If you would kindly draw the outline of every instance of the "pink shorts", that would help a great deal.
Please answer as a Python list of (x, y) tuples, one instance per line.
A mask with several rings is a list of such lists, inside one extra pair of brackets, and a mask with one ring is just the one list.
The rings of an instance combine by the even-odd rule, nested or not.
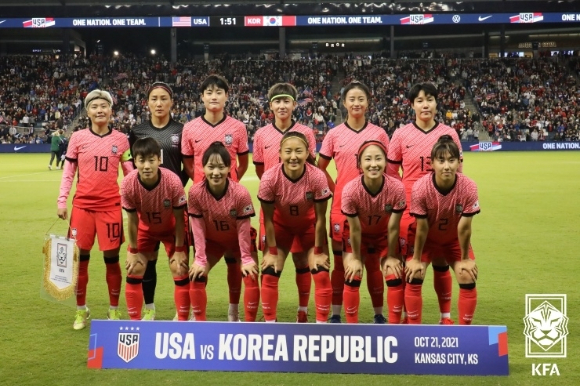
[(93, 211), (73, 206), (70, 218), (70, 224), (69, 237), (76, 239), (77, 246), (81, 249), (86, 250), (91, 250), (94, 244), (95, 236), (98, 238), (99, 251), (106, 251), (118, 249), (124, 241), (123, 224), (122, 213), (121, 208), (110, 211)]
[[(363, 234), (361, 240), (361, 254), (367, 257), (375, 257), (379, 258), (386, 257), (388, 253), (388, 239), (386, 234), (374, 235), (367, 235)], [(350, 230), (347, 220), (344, 224), (344, 228), (342, 240), (343, 252), (352, 253), (352, 247), (350, 241)]]
[[(435, 258), (445, 258), (448, 264), (455, 262), (461, 261), (461, 249), (458, 241), (457, 242), (445, 245), (436, 244), (427, 240), (423, 249), (423, 252), (421, 256), (421, 261), (429, 263)], [(475, 260), (475, 255), (470, 244), (468, 251), (468, 256), (470, 260)], [(412, 255), (407, 256), (407, 260), (411, 259)]]
[[(292, 228), (288, 228), (275, 224), (275, 235), (277, 246), (282, 249), (288, 250), (289, 252), (296, 253), (306, 252), (315, 246), (315, 227), (311, 226), (305, 230), (303, 229), (298, 230)], [(262, 239), (261, 246), (263, 252), (266, 245), (265, 236)], [(265, 229), (263, 234), (265, 235)]]

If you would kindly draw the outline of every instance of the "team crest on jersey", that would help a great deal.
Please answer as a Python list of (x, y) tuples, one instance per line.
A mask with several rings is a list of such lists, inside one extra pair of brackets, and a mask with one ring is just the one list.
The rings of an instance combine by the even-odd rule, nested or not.
[(231, 134), (227, 134), (225, 135), (225, 139), (224, 141), (226, 146), (228, 146), (232, 145), (233, 141), (233, 136)]
[(164, 199), (163, 204), (165, 208), (169, 208), (171, 205), (171, 201), (168, 199)]
[(235, 209), (231, 209), (229, 213), (231, 217), (236, 218), (237, 218), (237, 210)]
[(384, 206), (384, 210), (387, 214), (388, 213), (392, 212), (393, 208), (393, 206), (389, 204), (387, 204)]
[(340, 224), (336, 223), (333, 226), (334, 233), (339, 233), (340, 231)]
[(306, 192), (305, 197), (307, 201), (312, 201), (314, 196), (313, 193), (314, 192)]
[(133, 332), (120, 332), (118, 335), (118, 340), (117, 353), (119, 357), (127, 363), (137, 357), (139, 352), (139, 346), (140, 334)]
[(175, 134), (171, 135), (171, 141), (174, 146), (177, 146), (180, 142), (179, 136), (178, 134)]
[(456, 204), (455, 209), (456, 213), (462, 213), (463, 211), (463, 206), (460, 204)]
[(115, 154), (115, 156), (118, 152), (118, 147), (115, 145), (113, 145), (112, 148), (112, 154)]

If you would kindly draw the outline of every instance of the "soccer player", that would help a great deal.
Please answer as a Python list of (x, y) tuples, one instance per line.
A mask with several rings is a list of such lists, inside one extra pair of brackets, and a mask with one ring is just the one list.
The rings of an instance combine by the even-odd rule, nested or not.
[[(441, 135), (450, 135), (458, 146), (460, 153), (459, 173), (462, 171), (462, 158), (461, 145), (459, 137), (454, 129), (436, 121), (437, 107), (437, 90), (432, 83), (421, 83), (413, 86), (410, 90), (408, 96), (415, 114), (415, 121), (395, 130), (388, 148), (388, 162), (387, 175), (400, 178), (399, 169), (403, 169), (402, 179), (406, 192), (406, 201), (410, 202), (413, 185), (418, 179), (432, 171), (430, 154), (434, 145)], [(434, 285), (438, 298), (440, 309), (440, 324), (453, 324), (450, 315), (452, 287), (452, 280), (447, 262), (436, 257), (433, 261)], [(414, 241), (408, 237), (409, 228), (415, 226), (415, 219), (409, 214), (410, 204), (402, 217), (400, 236), (403, 256), (409, 254)], [(404, 283), (387, 280), (387, 286), (396, 288), (399, 294), (399, 301), (403, 303)], [(403, 317), (403, 323), (407, 322)]]
[[(347, 223), (344, 227), (343, 235), (345, 276), (344, 297), (345, 312), (347, 323), (358, 323), (358, 312), (360, 300), (359, 289), (362, 277), (363, 263), (369, 273), (381, 268), (386, 280), (403, 280), (403, 268), (399, 253), (399, 225), (402, 213), (406, 207), (404, 186), (398, 179), (385, 175), (387, 149), (382, 142), (371, 140), (363, 143), (359, 149), (357, 158), (359, 167), (363, 174), (360, 178), (356, 178), (347, 183), (342, 192), (341, 209), (343, 214), (347, 216)], [(397, 313), (399, 317), (403, 305), (399, 302), (393, 302), (391, 298), (392, 287), (388, 287), (387, 300), (389, 311), (389, 323), (393, 323)]]
[[(344, 283), (345, 278), (343, 265), (342, 244), (343, 228), (346, 218), (341, 212), (341, 204), (342, 190), (346, 184), (353, 179), (359, 177), (359, 171), (357, 167), (357, 152), (362, 143), (368, 140), (376, 140), (388, 146), (389, 140), (385, 130), (368, 122), (365, 115), (368, 108), (371, 95), (369, 88), (356, 80), (344, 87), (341, 98), (348, 113), (346, 121), (328, 132), (319, 151), (318, 167), (326, 173), (329, 185), (334, 194), (330, 215), (332, 246), (334, 258), (334, 268), (331, 277), (333, 291), (331, 323), (340, 323)], [(375, 323), (385, 323), (386, 319), (382, 316), (384, 287), (382, 272), (378, 268), (374, 271), (367, 271), (367, 284), (375, 312)], [(326, 169), (333, 158), (337, 169), (337, 178), (335, 184)]]
[(119, 165), (121, 165), (125, 176), (133, 169), (129, 144), (126, 135), (107, 127), (112, 115), (112, 97), (108, 92), (97, 89), (90, 92), (86, 97), (84, 103), (92, 127), (73, 133), (67, 151), (65, 165), (60, 187), (57, 216), (65, 221), (68, 217), (66, 202), (78, 169), (76, 192), (71, 213), (69, 237), (75, 238), (80, 251), (80, 260), (76, 296), (77, 308), (73, 328), (77, 330), (85, 328), (87, 320), (91, 315), (86, 304), (86, 292), (88, 280), (88, 266), (90, 258), (90, 251), (97, 235), (99, 248), (103, 252), (106, 269), (106, 277), (109, 293), (110, 308), (107, 315), (109, 319), (116, 320), (120, 319), (118, 304), (122, 279), (119, 261), (119, 249), (124, 240), (119, 186), (117, 182)]
[(413, 186), (410, 212), (417, 219), (416, 230), (411, 229), (410, 235), (414, 240), (414, 253), (406, 259), (406, 278), (408, 283), (405, 288), (405, 303), (410, 324), (421, 324), (422, 301), (421, 290), (427, 266), (436, 258), (446, 261), (454, 271), (460, 288), (458, 304), (459, 324), (471, 324), (477, 301), (476, 281), (478, 274), (475, 258), (470, 243), (472, 217), (480, 211), (476, 184), (458, 171), (460, 164), (460, 150), (452, 137), (444, 134), (434, 146), (430, 155), (432, 172), (420, 178)]
[(144, 296), (142, 281), (149, 262), (157, 259), (159, 244), (163, 243), (168, 256), (170, 269), (175, 283), (174, 296), (178, 320), (187, 320), (190, 308), (188, 266), (188, 248), (184, 215), (187, 202), (181, 180), (177, 174), (160, 166), (162, 153), (159, 143), (151, 137), (139, 139), (132, 145), (132, 154), (137, 168), (123, 179), (121, 190), (122, 205), (128, 215), (129, 243), (126, 264), (127, 272), (125, 293), (128, 311), (131, 320), (140, 320)]
[(271, 168), (263, 174), (260, 184), (258, 196), (262, 207), (266, 239), (262, 264), (262, 307), (266, 323), (277, 321), (278, 283), (284, 266), (285, 260), (293, 245), (298, 244), (302, 252), (294, 252), (294, 260), (301, 266), (309, 265), (314, 280), (315, 289), (316, 323), (326, 323), (330, 307), (331, 297), (331, 288), (329, 272), (330, 264), (328, 256), (326, 222), (327, 201), (332, 196), (324, 173), (316, 167), (305, 136), (298, 131), (289, 131), (281, 138), (279, 154), (282, 164)]
[[(162, 166), (181, 177), (182, 184), (185, 186), (189, 178), (182, 166), (181, 144), (183, 125), (173, 120), (170, 113), (173, 105), (173, 92), (170, 86), (162, 82), (154, 82), (149, 88), (147, 92), (148, 107), (151, 114), (150, 121), (141, 123), (132, 129), (129, 138), (131, 148), (139, 138), (151, 137), (155, 139), (161, 147), (160, 161)], [(158, 251), (157, 249), (148, 261), (142, 282), (145, 305), (143, 320), (155, 320), (155, 312), (154, 298), (157, 279), (156, 267)], [(186, 221), (185, 227), (187, 231), (188, 226)]]
[[(238, 182), (246, 172), (248, 165), (248, 156), (249, 152), (247, 130), (243, 123), (225, 114), (224, 109), (228, 96), (229, 86), (226, 79), (218, 75), (210, 75), (201, 83), (201, 98), (204, 103), (205, 109), (204, 115), (192, 120), (184, 126), (181, 147), (185, 169), (190, 178), (196, 183), (201, 182), (205, 175), (202, 163), (203, 154), (213, 142), (218, 141), (224, 144), (232, 160), (230, 176), (233, 181)], [(230, 296), (228, 315), (230, 321), (239, 320), (238, 307), (241, 291), (242, 276), (239, 261), (226, 256), (225, 260), (228, 272), (227, 278)]]
[(244, 277), (244, 295), (245, 321), (255, 321), (259, 302), (260, 293), (258, 281), (257, 249), (252, 241), (250, 219), (255, 215), (250, 194), (246, 188), (229, 177), (232, 165), (232, 159), (226, 146), (218, 141), (210, 145), (208, 149), (203, 153), (201, 161), (204, 167), (205, 179), (193, 185), (189, 190), (188, 207), (195, 248), (195, 258), (189, 272), (191, 280), (190, 295), (195, 321), (206, 321), (206, 308), (207, 302), (206, 285), (209, 272), (222, 256), (242, 262), (240, 269)]
[[(253, 163), (255, 164), (257, 177), (261, 178), (264, 172), (280, 164), (280, 141), (285, 133), (295, 131), (304, 134), (309, 144), (309, 153), (315, 158), (316, 144), (313, 130), (308, 127), (298, 123), (292, 119), (292, 112), (296, 107), (297, 89), (289, 83), (277, 83), (271, 87), (268, 93), (269, 105), (275, 117), (274, 122), (259, 129), (254, 135), (253, 152)], [(311, 274), (308, 265), (301, 266), (299, 261), (294, 260), (296, 271), (296, 280), (299, 296), (299, 305), (297, 315), (297, 322), (304, 323), (308, 322), (307, 313), (311, 287)], [(260, 238), (262, 249), (265, 242), (265, 231), (263, 223), (263, 213), (260, 212)], [(303, 252), (298, 245), (294, 245), (290, 252)]]
[(52, 170), (52, 165), (55, 158), (56, 158), (56, 163), (57, 169), (60, 169), (59, 165), (60, 159), (59, 150), (60, 152), (60, 144), (62, 141), (62, 130), (58, 129), (52, 134), (51, 139), (51, 144), (50, 148), (51, 152), (51, 155), (48, 167), (49, 170)]

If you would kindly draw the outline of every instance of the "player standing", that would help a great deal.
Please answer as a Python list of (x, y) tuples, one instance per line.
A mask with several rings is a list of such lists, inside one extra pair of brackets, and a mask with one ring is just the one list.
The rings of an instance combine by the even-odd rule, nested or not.
[[(334, 258), (334, 268), (331, 277), (333, 291), (331, 323), (340, 323), (345, 275), (343, 266), (342, 245), (343, 228), (346, 218), (341, 212), (341, 204), (342, 190), (349, 181), (359, 176), (359, 171), (357, 165), (357, 152), (362, 143), (369, 140), (376, 140), (388, 146), (389, 140), (385, 130), (368, 122), (365, 116), (371, 96), (369, 88), (365, 85), (357, 81), (353, 81), (344, 88), (342, 95), (343, 103), (348, 112), (347, 120), (342, 124), (329, 131), (324, 140), (320, 149), (318, 167), (326, 173), (329, 185), (334, 194), (330, 216), (332, 247)], [(385, 323), (386, 320), (383, 315), (383, 302), (384, 286), (382, 274), (379, 268), (369, 271), (367, 266), (367, 284), (375, 312), (375, 323)], [(336, 185), (326, 169), (333, 158), (337, 169)]]
[[(388, 165), (387, 174), (394, 177), (400, 178), (399, 169), (403, 171), (402, 179), (406, 192), (406, 201), (410, 202), (413, 185), (419, 178), (432, 172), (430, 152), (441, 135), (450, 135), (456, 143), (460, 151), (459, 173), (462, 171), (462, 158), (461, 145), (459, 137), (454, 129), (436, 121), (437, 107), (437, 90), (432, 83), (421, 83), (413, 86), (409, 92), (409, 99), (415, 114), (415, 122), (395, 130), (388, 148)], [(433, 261), (434, 285), (438, 298), (441, 313), (440, 324), (453, 324), (450, 315), (452, 287), (452, 279), (447, 262), (436, 257)], [(404, 256), (411, 253), (408, 248), (412, 247), (414, 241), (408, 237), (409, 228), (415, 226), (415, 219), (409, 214), (410, 204), (402, 217), (400, 236)], [(403, 304), (404, 290), (404, 282), (389, 278), (386, 285), (398, 293), (398, 298), (393, 291), (393, 301), (396, 297)]]
[(179, 176), (167, 169), (160, 167), (162, 153), (161, 148), (155, 139), (148, 137), (137, 140), (132, 147), (132, 154), (137, 168), (123, 179), (121, 192), (122, 204), (128, 215), (129, 245), (126, 262), (127, 274), (125, 291), (128, 311), (131, 320), (141, 320), (141, 312), (144, 296), (142, 285), (143, 277), (149, 262), (157, 259), (159, 244), (163, 243), (169, 259), (170, 268), (175, 284), (174, 297), (179, 320), (187, 320), (190, 308), (188, 266), (188, 248), (184, 213), (187, 203), (184, 190)]
[(407, 257), (406, 271), (407, 284), (405, 290), (405, 303), (410, 324), (421, 324), (422, 302), (421, 289), (427, 266), (436, 258), (447, 262), (454, 271), (460, 288), (458, 303), (459, 324), (464, 325), (471, 324), (477, 301), (476, 283), (478, 272), (470, 242), (472, 217), (480, 212), (476, 183), (457, 171), (460, 165), (460, 150), (452, 137), (444, 134), (434, 146), (431, 153), (431, 162), (432, 172), (420, 178), (413, 186), (410, 212), (416, 219), (416, 232), (413, 228), (409, 235), (414, 238), (414, 254)]
[[(190, 178), (196, 183), (202, 181), (205, 175), (202, 163), (202, 158), (204, 153), (212, 143), (218, 141), (223, 143), (228, 151), (232, 160), (231, 169), (231, 179), (236, 182), (240, 180), (247, 170), (249, 152), (247, 130), (243, 123), (225, 114), (224, 109), (228, 96), (229, 86), (225, 78), (218, 75), (210, 75), (201, 84), (201, 98), (204, 103), (205, 109), (205, 114), (187, 123), (184, 127), (182, 139), (182, 152), (185, 169)], [(230, 300), (228, 316), (230, 321), (238, 320), (238, 306), (240, 297), (242, 277), (239, 261), (227, 257), (225, 260), (227, 265)]]
[[(181, 177), (182, 185), (186, 185), (188, 177), (182, 167), (181, 142), (183, 129), (183, 125), (173, 120), (170, 113), (173, 105), (173, 92), (170, 86), (162, 82), (154, 82), (149, 88), (147, 92), (148, 107), (151, 115), (150, 121), (141, 123), (132, 129), (129, 138), (131, 148), (139, 138), (151, 137), (155, 139), (161, 147), (160, 161), (162, 166)], [(142, 281), (143, 293), (145, 304), (145, 309), (143, 320), (155, 320), (155, 312), (154, 298), (157, 279), (156, 267), (158, 250), (155, 250), (148, 261)], [(185, 229), (188, 229), (187, 222)]]
[(327, 323), (331, 299), (331, 288), (329, 272), (330, 264), (328, 256), (326, 222), (327, 200), (332, 196), (324, 173), (316, 167), (305, 136), (298, 131), (288, 131), (283, 137), (279, 145), (279, 154), (282, 164), (271, 168), (263, 174), (260, 184), (258, 196), (262, 206), (266, 239), (262, 264), (262, 305), (265, 322), (273, 322), (277, 321), (278, 282), (284, 266), (285, 260), (293, 245), (299, 244), (301, 252), (294, 253), (294, 260), (301, 266), (307, 265), (311, 270), (315, 285), (316, 323)]
[[(241, 271), (244, 277), (244, 297), (245, 321), (255, 321), (260, 295), (258, 281), (257, 250), (251, 236), (250, 218), (255, 215), (250, 194), (246, 188), (229, 177), (232, 163), (229, 152), (222, 142), (216, 141), (203, 153), (201, 161), (204, 167), (205, 179), (193, 185), (189, 190), (188, 207), (195, 248), (195, 258), (189, 273), (191, 278), (190, 295), (195, 321), (206, 321), (207, 294), (205, 289), (209, 272), (222, 256), (228, 259), (241, 260)], [(228, 314), (229, 321), (233, 321)]]
[[(254, 135), (253, 150), (253, 162), (256, 168), (256, 173), (260, 180), (264, 172), (280, 163), (280, 141), (285, 133), (295, 131), (304, 134), (309, 144), (309, 153), (315, 158), (316, 142), (312, 129), (296, 122), (292, 118), (292, 114), (297, 105), (297, 89), (289, 83), (277, 83), (270, 88), (268, 95), (270, 109), (273, 113), (275, 118), (274, 122), (259, 129)], [(296, 261), (293, 254), (296, 271), (296, 283), (299, 295), (299, 305), (297, 315), (297, 322), (302, 323), (307, 323), (307, 309), (309, 301), (311, 286), (311, 274), (307, 262), (302, 267), (300, 261)], [(262, 248), (265, 243), (265, 232), (262, 211), (260, 217), (260, 239)], [(290, 252), (303, 252), (298, 245), (294, 245)]]
[(126, 135), (107, 127), (112, 115), (112, 97), (108, 92), (96, 89), (90, 92), (85, 99), (85, 106), (92, 127), (73, 133), (67, 150), (65, 166), (61, 182), (57, 214), (59, 218), (66, 220), (68, 216), (66, 202), (78, 169), (76, 192), (71, 213), (69, 237), (75, 238), (80, 251), (80, 261), (76, 294), (77, 310), (73, 328), (79, 330), (84, 328), (91, 313), (86, 305), (86, 292), (88, 280), (88, 267), (91, 249), (97, 236), (100, 249), (103, 253), (106, 267), (106, 278), (109, 294), (110, 307), (107, 315), (109, 319), (116, 320), (120, 319), (118, 304), (122, 278), (119, 262), (119, 249), (124, 240), (119, 186), (117, 182), (119, 165), (121, 165), (125, 176), (133, 169), (129, 144)]
[[(346, 184), (342, 192), (342, 213), (347, 216), (347, 223), (344, 227), (343, 235), (345, 276), (344, 297), (345, 312), (347, 323), (358, 323), (358, 312), (360, 300), (359, 289), (362, 277), (363, 263), (371, 273), (381, 267), (385, 278), (392, 277), (403, 281), (403, 267), (399, 252), (399, 225), (402, 213), (406, 207), (404, 186), (398, 179), (385, 175), (387, 149), (381, 142), (372, 140), (362, 144), (358, 152), (358, 165), (363, 174), (360, 178), (355, 178)], [(387, 296), (389, 312), (389, 324), (394, 319), (393, 315), (400, 315), (402, 304), (390, 300), (392, 290), (389, 286)]]

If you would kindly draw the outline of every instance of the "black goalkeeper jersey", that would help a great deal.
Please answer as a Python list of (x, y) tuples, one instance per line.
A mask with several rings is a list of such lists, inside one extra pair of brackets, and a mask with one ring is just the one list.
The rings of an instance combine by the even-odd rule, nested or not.
[(162, 161), (161, 166), (170, 170), (179, 175), (185, 187), (188, 177), (182, 167), (181, 140), (183, 129), (183, 124), (177, 122), (172, 119), (169, 122), (164, 128), (157, 128), (152, 125), (150, 121), (141, 124), (133, 127), (129, 137), (130, 146), (132, 147), (136, 140), (142, 138), (151, 137), (157, 140), (160, 145), (162, 151), (161, 156)]

